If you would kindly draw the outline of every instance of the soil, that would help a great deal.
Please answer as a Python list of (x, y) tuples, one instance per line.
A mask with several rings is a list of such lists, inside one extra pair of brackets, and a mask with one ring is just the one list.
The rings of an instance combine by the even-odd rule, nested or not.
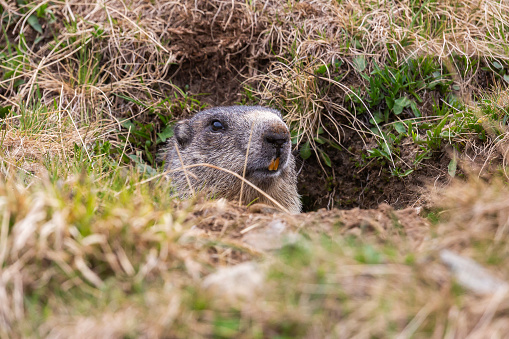
[[(395, 177), (389, 171), (389, 164), (363, 158), (362, 154), (366, 153), (365, 147), (360, 136), (354, 134), (341, 145), (345, 148), (343, 152), (331, 147), (325, 147), (325, 151), (331, 159), (332, 167), (322, 168), (314, 156), (307, 160), (302, 162), (298, 185), (299, 191), (302, 196), (304, 211), (311, 211), (321, 208), (331, 208), (348, 209), (357, 207), (364, 208), (375, 208), (382, 203), (389, 204), (395, 208), (400, 209), (410, 206), (417, 206), (428, 207), (429, 201), (429, 195), (433, 187), (442, 187), (450, 181), (450, 177), (447, 173), (447, 169), (450, 159), (446, 152), (437, 152), (422, 163), (419, 168), (406, 177)], [(411, 149), (406, 149), (402, 153), (411, 152)]]
[[(220, 242), (210, 248), (210, 253), (232, 264), (250, 260), (267, 251), (278, 249), (290, 242), (300, 239), (300, 231), (305, 229), (307, 235), (311, 233), (329, 235), (337, 234), (352, 235), (363, 237), (374, 237), (380, 241), (385, 241), (391, 234), (404, 232), (411, 241), (413, 246), (418, 246), (429, 232), (430, 223), (419, 215), (420, 209), (410, 207), (405, 209), (397, 210), (386, 204), (380, 204), (376, 209), (359, 209), (341, 210), (335, 209), (331, 210), (323, 209), (296, 216), (278, 212), (274, 208), (259, 204), (255, 204), (248, 208), (221, 199), (214, 201), (203, 201), (197, 204), (184, 222), (191, 227), (183, 239), (192, 238), (206, 239), (210, 243)], [(238, 243), (238, 250), (230, 250), (226, 254), (222, 249), (221, 242)]]
[[(243, 74), (225, 65), (221, 55), (217, 54), (213, 56), (206, 56), (196, 61), (187, 61), (178, 67), (176, 65), (170, 71), (172, 82), (181, 88), (189, 87), (189, 93), (199, 96), (200, 102), (213, 106), (221, 106), (232, 105), (239, 102), (242, 98), (242, 83), (245, 79)], [(241, 55), (232, 58), (237, 65), (243, 62)]]
[[(169, 80), (182, 88), (188, 86), (190, 93), (200, 95), (199, 100), (212, 106), (235, 104), (242, 98), (242, 82), (249, 76), (264, 68), (267, 63), (266, 57), (260, 55), (255, 47), (257, 38), (266, 27), (264, 22), (246, 20), (241, 6), (234, 6), (232, 14), (230, 17), (227, 10), (220, 11), (211, 4), (201, 3), (199, 14), (194, 12), (195, 17), (191, 20), (182, 13), (180, 24), (174, 23), (176, 27), (165, 32), (165, 37), (172, 42), (168, 49), (180, 58), (180, 63), (169, 70)], [(225, 4), (226, 8), (231, 5)]]

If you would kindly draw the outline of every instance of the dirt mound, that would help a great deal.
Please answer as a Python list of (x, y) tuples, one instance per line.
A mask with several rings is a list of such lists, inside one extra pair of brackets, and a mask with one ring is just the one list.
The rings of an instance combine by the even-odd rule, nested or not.
[[(333, 235), (353, 235), (361, 237), (369, 237), (374, 236), (382, 241), (402, 232), (417, 248), (424, 238), (429, 231), (429, 222), (420, 216), (418, 209), (412, 208), (397, 210), (386, 204), (381, 204), (377, 209), (369, 209), (331, 210), (321, 209), (317, 211), (295, 215), (290, 215), (279, 212), (273, 208), (260, 204), (255, 204), (248, 208), (239, 206), (221, 199), (217, 201), (198, 204), (186, 220), (187, 225), (193, 225), (189, 234), (211, 237), (225, 241), (233, 241), (253, 249), (253, 252), (278, 249), (286, 243), (298, 239), (300, 231)], [(241, 255), (237, 260), (242, 261)]]

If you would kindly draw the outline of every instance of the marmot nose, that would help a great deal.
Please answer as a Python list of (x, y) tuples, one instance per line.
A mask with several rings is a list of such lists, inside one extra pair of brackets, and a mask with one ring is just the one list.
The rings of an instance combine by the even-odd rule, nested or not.
[(288, 133), (270, 133), (265, 136), (265, 141), (270, 144), (277, 148), (281, 148), (285, 143), (289, 141), (289, 137)]

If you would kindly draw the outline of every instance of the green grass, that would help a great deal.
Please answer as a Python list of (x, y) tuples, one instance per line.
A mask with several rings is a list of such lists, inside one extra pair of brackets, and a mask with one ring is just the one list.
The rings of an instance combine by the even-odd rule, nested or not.
[[(330, 145), (329, 151), (342, 150), (338, 141), (340, 137), (337, 125), (349, 125), (364, 139), (374, 138), (379, 146), (367, 150), (367, 159), (374, 159), (389, 170), (395, 176), (404, 177), (421, 168), (422, 161), (429, 158), (432, 153), (441, 151), (445, 145), (452, 145), (461, 151), (466, 141), (472, 137), (487, 141), (492, 131), (480, 116), (467, 107), (464, 101), (466, 97), (454, 79), (459, 73), (452, 74), (436, 57), (428, 56), (410, 59), (404, 62), (398, 61), (396, 53), (390, 55), (386, 65), (379, 65), (372, 61), (368, 69), (366, 57), (362, 56), (353, 58), (354, 69), (350, 71), (354, 73), (359, 82), (347, 88), (340, 84), (341, 76), (344, 72), (341, 60), (331, 64), (317, 66), (314, 71), (315, 77), (308, 76), (306, 85), (300, 84), (294, 79), (288, 79), (294, 89), (312, 91), (316, 89), (317, 93), (286, 94), (281, 100), (274, 98), (288, 112), (294, 144), (301, 144), (300, 154), (303, 159), (309, 158), (314, 150), (323, 164), (331, 167), (330, 157), (321, 145)], [(344, 92), (344, 106), (341, 111), (346, 107), (349, 117), (338, 111), (334, 117), (329, 113), (315, 113), (323, 118), (319, 121), (307, 112), (316, 108), (308, 105), (327, 105), (334, 109), (333, 97), (341, 97)], [(501, 79), (501, 75), (487, 67), (478, 68), (479, 58), (466, 59), (457, 57), (465, 63), (462, 76), (465, 78), (476, 72), (485, 72), (485, 76)], [(402, 162), (400, 146), (409, 138), (420, 150), (411, 162)], [(507, 87), (506, 81), (499, 82), (499, 96)], [(488, 114), (496, 121), (507, 118)], [(505, 74), (505, 68), (496, 62), (501, 68), (500, 74)], [(478, 100), (480, 94), (472, 95), (472, 100)], [(319, 98), (315, 104), (311, 98)]]

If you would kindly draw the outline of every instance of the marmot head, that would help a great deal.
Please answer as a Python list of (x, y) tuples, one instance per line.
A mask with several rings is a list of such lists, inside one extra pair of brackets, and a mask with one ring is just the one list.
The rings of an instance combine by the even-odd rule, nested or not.
[[(290, 134), (287, 126), (283, 121), (278, 111), (258, 106), (251, 107), (245, 106), (232, 106), (230, 107), (217, 107), (200, 112), (191, 118), (177, 123), (174, 130), (175, 140), (182, 154), (187, 154), (184, 158), (187, 166), (191, 163), (203, 162), (225, 168), (242, 175), (246, 164), (246, 178), (256, 184), (262, 181), (276, 178), (290, 166), (291, 150)], [(247, 165), (245, 162), (247, 153), (248, 154)]]
[[(228, 107), (217, 107), (200, 112), (191, 118), (177, 123), (174, 130), (174, 137), (170, 138), (163, 156), (166, 161), (166, 168), (170, 169), (168, 176), (181, 197), (190, 196), (190, 184), (194, 190), (203, 190), (214, 196), (235, 200), (241, 199), (245, 203), (256, 201), (268, 204), (274, 204), (266, 195), (269, 195), (292, 213), (300, 213), (301, 204), (297, 190), (297, 176), (295, 170), (295, 160), (291, 152), (290, 134), (278, 111), (258, 106), (232, 106)], [(179, 169), (183, 166), (207, 163), (230, 171), (242, 176), (245, 168), (245, 178), (265, 192), (265, 195), (250, 187), (245, 186), (241, 195), (242, 180), (224, 171), (206, 166), (189, 167), (186, 171)]]

